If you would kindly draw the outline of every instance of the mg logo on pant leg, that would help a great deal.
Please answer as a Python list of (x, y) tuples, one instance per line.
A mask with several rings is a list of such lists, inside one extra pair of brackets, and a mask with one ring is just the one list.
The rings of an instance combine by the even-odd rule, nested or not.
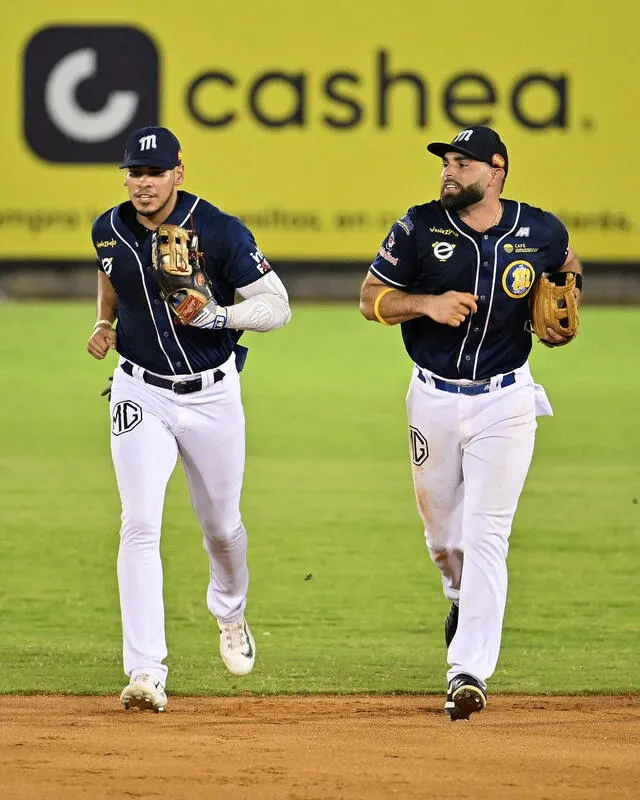
[(112, 416), (112, 431), (113, 435), (118, 436), (131, 430), (137, 426), (142, 420), (143, 413), (141, 408), (138, 404), (131, 401), (120, 401), (113, 407)]
[(427, 459), (429, 454), (427, 440), (417, 428), (410, 426), (409, 430), (412, 461), (415, 466), (421, 466)]

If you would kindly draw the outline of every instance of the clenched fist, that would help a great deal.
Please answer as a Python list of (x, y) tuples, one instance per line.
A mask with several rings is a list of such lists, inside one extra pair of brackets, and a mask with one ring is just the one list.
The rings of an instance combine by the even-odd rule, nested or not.
[(87, 347), (88, 352), (97, 359), (102, 361), (110, 349), (115, 349), (117, 337), (116, 331), (110, 327), (101, 327), (94, 331), (88, 342)]
[(437, 322), (455, 327), (459, 327), (469, 314), (477, 312), (477, 296), (464, 292), (459, 292), (451, 290), (441, 295), (428, 295), (426, 304), (425, 315)]

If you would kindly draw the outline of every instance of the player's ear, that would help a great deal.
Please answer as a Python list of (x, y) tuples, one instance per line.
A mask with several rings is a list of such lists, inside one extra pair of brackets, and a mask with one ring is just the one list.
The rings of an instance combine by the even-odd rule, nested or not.
[(492, 172), (491, 183), (495, 184), (500, 190), (504, 182), (504, 172), (501, 168), (497, 168), (493, 167)]
[(180, 165), (175, 168), (175, 181), (176, 185), (182, 185), (184, 181), (184, 165)]

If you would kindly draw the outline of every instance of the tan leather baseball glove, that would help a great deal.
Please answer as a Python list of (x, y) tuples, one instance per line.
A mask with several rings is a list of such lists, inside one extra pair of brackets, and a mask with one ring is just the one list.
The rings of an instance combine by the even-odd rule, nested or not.
[[(575, 293), (576, 287), (576, 277), (574, 272), (558, 272), (539, 278), (534, 285), (530, 301), (531, 326), (533, 331), (542, 343), (551, 347), (561, 346), (569, 343), (576, 337), (579, 327), (579, 311)], [(563, 341), (557, 342), (549, 340), (547, 328), (551, 328), (555, 333), (563, 337)]]
[(195, 233), (179, 226), (162, 223), (152, 234), (152, 258), (155, 278), (161, 295), (181, 323), (187, 325), (213, 298), (212, 289), (203, 267), (203, 256), (199, 253), (197, 238)]

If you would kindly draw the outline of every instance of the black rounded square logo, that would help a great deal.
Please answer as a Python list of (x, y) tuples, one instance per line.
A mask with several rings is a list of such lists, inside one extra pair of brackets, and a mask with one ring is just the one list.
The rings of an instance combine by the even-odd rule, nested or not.
[(39, 156), (48, 161), (70, 163), (116, 163), (122, 160), (126, 135), (135, 128), (159, 123), (159, 60), (155, 44), (146, 33), (132, 27), (107, 27), (55, 26), (43, 29), (33, 36), (25, 49), (23, 95), (24, 133), (29, 146)]

